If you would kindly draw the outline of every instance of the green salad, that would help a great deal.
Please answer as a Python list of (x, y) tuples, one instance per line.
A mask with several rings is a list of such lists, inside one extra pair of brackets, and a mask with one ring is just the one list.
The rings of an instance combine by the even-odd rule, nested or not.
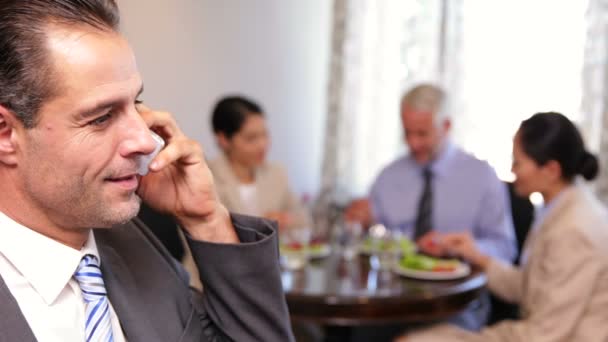
[(368, 252), (380, 251), (383, 252), (390, 251), (399, 252), (405, 255), (410, 254), (414, 252), (416, 248), (415, 244), (410, 240), (406, 238), (400, 238), (396, 240), (388, 240), (376, 239), (371, 237), (367, 237), (363, 242), (363, 249)]
[(460, 264), (460, 261), (456, 259), (441, 259), (428, 256), (420, 254), (408, 254), (403, 257), (400, 261), (400, 266), (404, 268), (412, 269), (416, 270), (438, 272), (451, 272), (457, 269)]

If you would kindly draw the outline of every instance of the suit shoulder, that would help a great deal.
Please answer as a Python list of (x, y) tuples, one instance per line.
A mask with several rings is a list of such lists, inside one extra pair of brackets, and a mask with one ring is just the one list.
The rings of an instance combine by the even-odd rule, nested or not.
[(219, 156), (214, 159), (206, 161), (207, 164), (213, 176), (217, 183), (230, 183), (232, 175), (232, 171), (229, 164), (224, 156)]
[(280, 163), (267, 161), (259, 168), (258, 175), (274, 182), (280, 181), (281, 182), (287, 182), (287, 171), (285, 167)]
[(216, 158), (208, 160), (206, 160), (206, 162), (208, 166), (212, 173), (214, 173), (214, 174), (220, 171), (224, 163), (224, 162), (221, 157), (216, 157)]
[(575, 203), (566, 221), (571, 222), (578, 232), (585, 236), (592, 244), (604, 246), (608, 245), (608, 212), (606, 208), (589, 189), (579, 189), (575, 199)]

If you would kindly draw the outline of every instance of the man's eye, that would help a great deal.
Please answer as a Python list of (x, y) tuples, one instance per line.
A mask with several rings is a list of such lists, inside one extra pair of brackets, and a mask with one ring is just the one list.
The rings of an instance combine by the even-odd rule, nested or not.
[(134, 102), (135, 105), (141, 104), (144, 102), (142, 100), (138, 99), (137, 98)]
[(112, 115), (111, 113), (107, 113), (107, 114), (101, 116), (89, 122), (89, 125), (98, 126), (100, 126), (107, 122), (107, 121), (111, 119)]

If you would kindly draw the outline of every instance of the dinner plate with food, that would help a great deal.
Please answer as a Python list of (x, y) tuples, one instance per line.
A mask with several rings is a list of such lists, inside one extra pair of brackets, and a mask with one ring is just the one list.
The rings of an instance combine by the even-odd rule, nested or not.
[(446, 259), (436, 258), (420, 254), (407, 254), (396, 263), (393, 268), (394, 272), (402, 276), (418, 279), (429, 280), (450, 280), (462, 278), (467, 276), (471, 273), (471, 269), (469, 265), (457, 259)]

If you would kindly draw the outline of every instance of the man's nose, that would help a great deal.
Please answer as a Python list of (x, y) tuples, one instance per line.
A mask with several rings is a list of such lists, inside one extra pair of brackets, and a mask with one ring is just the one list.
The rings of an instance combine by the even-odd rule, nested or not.
[(133, 155), (148, 154), (152, 153), (156, 146), (156, 142), (152, 136), (151, 132), (139, 114), (136, 111), (128, 120), (127, 124), (124, 127), (124, 139), (120, 147), (120, 154), (124, 157), (132, 157)]
[(415, 137), (410, 137), (407, 141), (410, 149), (416, 151), (420, 149), (422, 144), (421, 145), (421, 140)]

